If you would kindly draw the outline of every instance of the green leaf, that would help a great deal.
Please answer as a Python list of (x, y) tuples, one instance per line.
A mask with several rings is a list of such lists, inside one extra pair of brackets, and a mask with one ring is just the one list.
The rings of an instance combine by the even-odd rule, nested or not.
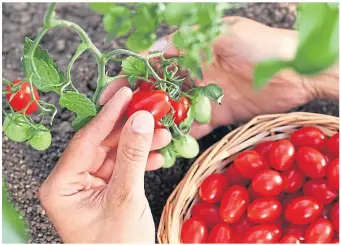
[(105, 14), (107, 12), (113, 7), (115, 6), (115, 4), (111, 2), (92, 2), (94, 3), (89, 3), (89, 7), (94, 11), (101, 14)]
[(221, 104), (222, 99), (224, 95), (222, 90), (217, 84), (213, 84), (213, 83), (206, 86), (198, 87), (195, 89), (195, 93), (198, 93), (205, 96), (218, 103)]
[(159, 7), (155, 4), (149, 3), (139, 3), (138, 7), (132, 17), (132, 22), (136, 30), (136, 31), (145, 33), (148, 32), (155, 32), (157, 28), (158, 24), (159, 16), (158, 18), (157, 7)]
[(131, 88), (134, 89), (136, 88), (136, 80), (137, 80), (136, 76), (128, 76), (128, 81)]
[(125, 75), (132, 76), (144, 75), (146, 71), (146, 67), (145, 62), (135, 57), (129, 56), (131, 57), (127, 57), (122, 63), (122, 70)]
[(131, 50), (136, 52), (139, 51), (145, 50), (151, 47), (154, 42), (155, 42), (157, 38), (156, 34), (148, 32), (133, 32), (128, 38), (126, 43), (126, 47)]
[(185, 20), (190, 18), (192, 14), (195, 9), (195, 3), (186, 3), (172, 2), (174, 3), (169, 3), (167, 4), (164, 16), (165, 20), (168, 24), (173, 25), (179, 26)]
[(190, 107), (187, 113), (187, 117), (179, 124), (179, 130), (185, 134), (187, 134), (190, 130), (195, 118), (195, 115), (193, 110), (192, 107)]
[(2, 188), (2, 243), (27, 243), (27, 235), (25, 229), (25, 225), (24, 220), (19, 218), (20, 216), (9, 202), (7, 197), (7, 193), (4, 182), (3, 184), (2, 182), (3, 187)]
[(254, 82), (253, 84), (254, 88), (259, 89), (263, 88), (268, 81), (276, 74), (282, 69), (286, 67), (287, 63), (285, 61), (277, 60), (271, 60), (267, 61), (261, 62), (257, 64), (254, 70)]
[(75, 131), (77, 131), (86, 125), (93, 117), (94, 116), (85, 116), (77, 115), (77, 116), (72, 122), (72, 126)]
[(107, 41), (108, 42), (118, 36), (123, 36), (127, 34), (130, 30), (132, 26), (130, 14), (130, 10), (127, 7), (115, 5), (115, 7), (110, 9), (110, 11), (106, 13), (103, 19), (104, 28), (105, 30), (108, 34), (106, 42)]
[(84, 117), (87, 116), (94, 116), (98, 113), (97, 112), (95, 105), (92, 101), (83, 94), (74, 92), (66, 92), (60, 95), (59, 104), (63, 107), (65, 107), (69, 110), (76, 113), (78, 115), (80, 115)]

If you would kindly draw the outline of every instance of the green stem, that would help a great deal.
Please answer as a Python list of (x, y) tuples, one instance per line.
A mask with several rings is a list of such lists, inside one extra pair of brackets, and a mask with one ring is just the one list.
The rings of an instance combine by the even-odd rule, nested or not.
[(55, 15), (54, 17), (54, 11), (56, 7), (56, 3), (50, 3), (48, 7), (48, 9), (45, 15), (44, 20), (44, 25), (47, 29), (48, 28), (51, 26), (51, 23), (50, 23), (52, 19), (54, 19)]

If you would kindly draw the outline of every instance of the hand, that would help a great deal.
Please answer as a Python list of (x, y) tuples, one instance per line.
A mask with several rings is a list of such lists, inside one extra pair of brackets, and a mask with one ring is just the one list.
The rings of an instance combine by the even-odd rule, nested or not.
[(161, 148), (168, 144), (171, 136), (166, 129), (154, 131), (154, 118), (149, 112), (141, 111), (134, 114), (125, 122), (123, 115), (132, 96), (132, 91), (125, 86), (115, 94), (104, 106), (98, 115), (83, 128), (76, 133), (58, 162), (56, 166), (40, 188), (39, 195), (42, 205), (64, 242), (69, 243), (155, 243), (155, 227), (148, 202), (145, 196), (144, 185), (144, 175), (145, 169), (149, 170), (159, 168), (163, 163), (163, 158), (160, 153), (150, 152)]

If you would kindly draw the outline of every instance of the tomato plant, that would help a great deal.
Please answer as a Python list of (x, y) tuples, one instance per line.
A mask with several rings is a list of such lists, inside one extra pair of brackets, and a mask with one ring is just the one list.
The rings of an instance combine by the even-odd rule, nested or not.
[(322, 153), (315, 149), (310, 147), (300, 147), (297, 153), (296, 161), (297, 159), (297, 164), (299, 167), (304, 173), (306, 175), (311, 178), (321, 178), (325, 176), (327, 172), (327, 166), (326, 161)]
[(269, 155), (268, 157), (271, 167), (277, 170), (282, 171), (287, 169), (293, 164), (295, 157), (295, 149), (292, 143), (288, 140), (279, 140), (274, 143), (269, 151)]
[(290, 139), (294, 146), (297, 147), (306, 146), (314, 148), (318, 150), (322, 150), (324, 147), (326, 143), (326, 137), (322, 131), (317, 128), (308, 126), (301, 128), (297, 130), (292, 134)]
[(241, 153), (235, 158), (234, 163), (240, 174), (246, 178), (253, 179), (251, 178), (261, 170), (269, 168), (269, 167), (265, 158), (261, 156), (258, 152), (250, 150), (249, 151), (245, 151)]
[(208, 203), (214, 203), (220, 201), (228, 185), (228, 181), (225, 175), (223, 174), (216, 173), (209, 176), (204, 180), (200, 186), (199, 193), (201, 200)]
[(285, 218), (289, 221), (294, 224), (307, 224), (313, 221), (318, 217), (319, 217), (322, 211), (323, 205), (316, 200), (315, 198), (308, 196), (300, 196), (302, 197), (297, 197), (290, 201), (287, 205), (285, 209)]
[(200, 219), (194, 218), (189, 218), (183, 223), (180, 236), (181, 238), (181, 242), (184, 243), (205, 243), (207, 239), (208, 233), (207, 227), (205, 225)]

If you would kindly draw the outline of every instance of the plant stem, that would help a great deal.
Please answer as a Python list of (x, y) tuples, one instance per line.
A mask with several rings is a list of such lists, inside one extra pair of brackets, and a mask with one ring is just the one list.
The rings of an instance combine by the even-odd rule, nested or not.
[(56, 3), (50, 3), (48, 7), (48, 9), (45, 15), (44, 20), (44, 26), (47, 28), (49, 28), (51, 24), (52, 23), (50, 23), (53, 18), (54, 18), (54, 11), (56, 7)]

